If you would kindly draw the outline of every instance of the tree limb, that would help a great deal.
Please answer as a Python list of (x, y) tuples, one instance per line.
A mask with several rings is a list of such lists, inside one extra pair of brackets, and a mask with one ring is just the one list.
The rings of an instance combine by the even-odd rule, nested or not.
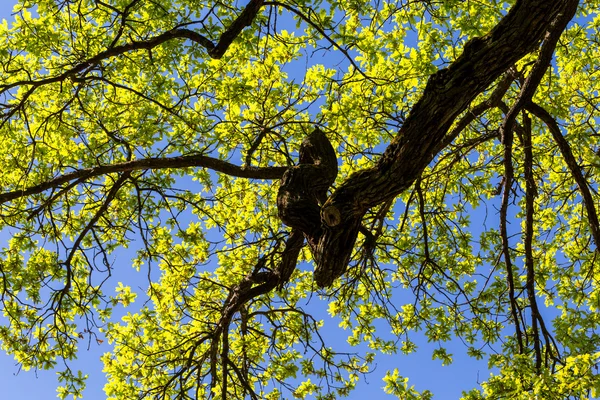
[(74, 180), (85, 180), (98, 176), (118, 172), (141, 170), (153, 170), (175, 168), (197, 167), (211, 169), (231, 176), (252, 179), (280, 179), (288, 167), (241, 167), (225, 161), (202, 155), (189, 155), (164, 158), (150, 158), (134, 160), (110, 165), (99, 166), (78, 170), (58, 176), (36, 185), (0, 194), (0, 204), (26, 196), (36, 194)]
[(515, 295), (515, 280), (514, 267), (512, 261), (507, 224), (508, 224), (508, 210), (510, 201), (510, 197), (514, 180), (514, 170), (512, 161), (513, 147), (513, 130), (512, 128), (505, 131), (502, 136), (504, 173), (503, 178), (502, 199), (499, 214), (500, 221), (501, 251), (504, 258), (504, 263), (506, 271), (506, 277), (510, 308), (511, 315), (514, 323), (519, 354), (523, 354), (524, 350), (523, 333), (521, 327), (521, 321), (519, 317), (521, 313), (521, 309), (517, 300), (518, 295)]
[(168, 41), (175, 39), (187, 39), (204, 47), (211, 58), (220, 59), (225, 53), (235, 39), (245, 27), (250, 26), (263, 4), (264, 0), (251, 0), (241, 13), (221, 35), (216, 45), (208, 38), (192, 30), (185, 28), (175, 28), (145, 40), (135, 41), (125, 44), (117, 46), (112, 46), (96, 55), (85, 60), (79, 63), (72, 68), (56, 76), (38, 80), (22, 80), (0, 86), (0, 94), (12, 88), (24, 85), (32, 85), (35, 87), (43, 85), (62, 81), (70, 77), (73, 77), (106, 59), (115, 57), (125, 53), (137, 50), (150, 50)]
[[(319, 241), (316, 273), (331, 278), (316, 281), (319, 286), (328, 286), (346, 270), (358, 232), (361, 220), (366, 210), (398, 195), (411, 186), (439, 150), (439, 146), (457, 116), (466, 109), (472, 100), (521, 58), (535, 49), (544, 37), (551, 21), (562, 15), (561, 20), (569, 21), (574, 15), (578, 4), (578, 0), (563, 0), (551, 2), (544, 0), (519, 0), (494, 29), (482, 38), (474, 38), (467, 43), (461, 56), (448, 67), (431, 76), (420, 100), (416, 103), (398, 134), (392, 141), (375, 167), (357, 172), (342, 183), (327, 201), (322, 210), (322, 221), (326, 228)], [(328, 218), (328, 214), (339, 214), (340, 218), (334, 219)], [(328, 220), (336, 223), (327, 224)]]
[(600, 247), (600, 225), (594, 199), (590, 190), (588, 183), (582, 173), (581, 168), (578, 164), (573, 154), (571, 147), (562, 134), (557, 122), (554, 119), (544, 108), (535, 103), (531, 102), (526, 105), (526, 109), (543, 122), (549, 129), (566, 163), (568, 168), (580, 191), (586, 211), (593, 240), (596, 246), (597, 252)]

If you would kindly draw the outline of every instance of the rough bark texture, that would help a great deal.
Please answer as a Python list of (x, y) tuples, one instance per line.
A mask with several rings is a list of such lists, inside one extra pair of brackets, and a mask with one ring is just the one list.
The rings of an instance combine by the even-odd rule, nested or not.
[(283, 223), (295, 229), (301, 230), (305, 235), (311, 248), (315, 247), (322, 232), (320, 220), (320, 208), (327, 198), (327, 191), (337, 176), (337, 160), (335, 152), (327, 137), (320, 129), (316, 128), (302, 143), (299, 152), (299, 165), (290, 168), (283, 174), (277, 200), (279, 216)]
[(422, 97), (413, 108), (408, 118), (375, 167), (351, 175), (332, 195), (323, 206), (322, 221), (324, 228), (314, 255), (317, 264), (315, 272), (316, 283), (322, 287), (330, 286), (334, 280), (345, 272), (354, 246), (362, 218), (367, 210), (396, 196), (409, 187), (432, 160), (445, 136), (456, 117), (467, 108), (471, 101), (517, 61), (537, 47), (553, 21), (560, 15), (574, 16), (578, 2), (574, 0), (519, 0), (494, 29), (482, 38), (474, 38), (466, 44), (463, 54), (451, 65), (431, 76)]

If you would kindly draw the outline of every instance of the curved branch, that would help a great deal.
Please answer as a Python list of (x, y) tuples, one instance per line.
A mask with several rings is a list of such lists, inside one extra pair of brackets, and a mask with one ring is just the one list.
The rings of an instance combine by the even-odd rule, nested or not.
[(202, 155), (189, 155), (165, 158), (151, 158), (135, 160), (116, 164), (93, 167), (74, 171), (54, 178), (42, 183), (24, 189), (16, 190), (0, 194), (0, 204), (26, 196), (37, 194), (73, 180), (83, 179), (84, 180), (98, 176), (113, 173), (140, 170), (153, 170), (173, 168), (199, 167), (209, 169), (236, 177), (254, 179), (280, 179), (288, 167), (243, 167), (218, 159)]
[(534, 338), (534, 348), (536, 359), (536, 371), (540, 369), (542, 361), (540, 331), (545, 341), (545, 367), (550, 358), (555, 359), (559, 351), (552, 335), (547, 327), (537, 302), (535, 290), (535, 273), (533, 251), (532, 247), (534, 232), (533, 228), (534, 218), (534, 201), (537, 194), (537, 190), (535, 180), (533, 174), (533, 147), (531, 133), (531, 120), (527, 114), (523, 112), (523, 146), (525, 155), (524, 166), (524, 172), (526, 184), (526, 217), (524, 245), (525, 251), (525, 264), (527, 272), (526, 286), (528, 298), (530, 304), (533, 334)]
[(263, 4), (264, 0), (251, 0), (241, 13), (221, 35), (216, 45), (208, 38), (192, 30), (185, 28), (175, 28), (158, 35), (145, 40), (135, 41), (122, 45), (111, 47), (81, 62), (72, 68), (56, 76), (38, 80), (23, 80), (0, 86), (0, 93), (22, 85), (32, 85), (35, 87), (43, 85), (62, 81), (70, 77), (73, 77), (106, 59), (121, 55), (125, 53), (137, 50), (150, 50), (168, 41), (175, 39), (187, 39), (204, 47), (211, 58), (220, 59), (225, 53), (229, 47), (245, 27), (250, 26)]
[(127, 171), (120, 176), (118, 178), (110, 189), (101, 205), (90, 220), (79, 234), (74, 242), (72, 247), (64, 263), (62, 263), (66, 269), (65, 286), (58, 293), (58, 294), (54, 301), (60, 306), (64, 297), (71, 289), (73, 273), (72, 270), (72, 262), (75, 255), (85, 237), (93, 228), (98, 221), (108, 209), (108, 208), (120, 189), (129, 178), (131, 172)]
[[(229, 331), (232, 317), (253, 299), (270, 292), (277, 287), (281, 287), (288, 282), (296, 267), (299, 254), (304, 244), (304, 234), (298, 229), (293, 229), (285, 244), (281, 259), (277, 267), (271, 270), (261, 271), (265, 268), (266, 257), (261, 258), (251, 272), (229, 290), (229, 294), (223, 305), (220, 319), (211, 335), (212, 341), (209, 352), (210, 361), (211, 387), (216, 387), (218, 377), (217, 360), (221, 360), (222, 365), (221, 376), (223, 398), (227, 398), (227, 370), (229, 366), (228, 347)], [(191, 358), (198, 344), (194, 344), (190, 353)], [(249, 393), (254, 393), (248, 385)], [(219, 354), (219, 344), (222, 346)]]
[(70, 69), (56, 76), (37, 80), (22, 80), (0, 86), (0, 93), (22, 85), (31, 85), (35, 87), (62, 81), (70, 77), (74, 77), (78, 74), (106, 59), (115, 57), (136, 50), (150, 50), (172, 39), (187, 39), (200, 44), (208, 50), (210, 55), (211, 50), (215, 48), (214, 44), (210, 40), (194, 31), (183, 28), (179, 28), (168, 31), (146, 40), (140, 41), (133, 41), (123, 45), (115, 46), (101, 52), (94, 56), (89, 58)]
[(552, 21), (544, 38), (540, 53), (524, 83), (517, 99), (506, 115), (501, 131), (501, 136), (505, 130), (512, 130), (518, 114), (525, 105), (530, 102), (541, 81), (549, 66), (552, 59), (555, 48), (562, 33), (571, 18), (562, 14), (558, 14)]
[[(525, 81), (516, 101), (507, 112), (500, 128), (501, 141), (504, 147), (504, 186), (500, 214), (500, 227), (502, 242), (502, 251), (505, 259), (506, 273), (512, 317), (514, 321), (519, 352), (524, 353), (523, 336), (520, 327), (518, 316), (519, 307), (515, 295), (515, 281), (511, 259), (507, 228), (507, 220), (508, 206), (514, 175), (512, 160), (513, 130), (515, 126), (517, 115), (533, 96), (549, 65), (557, 43), (568, 22), (571, 18), (564, 14), (559, 13), (553, 19), (545, 35), (540, 54)], [(534, 333), (534, 345), (536, 357), (536, 366), (539, 370), (541, 359), (539, 344), (539, 335), (537, 326), (538, 318), (536, 318), (537, 304), (535, 299), (533, 261), (529, 256), (531, 252), (532, 218), (535, 184), (531, 185), (531, 181), (526, 177), (526, 216), (525, 245), (529, 252), (526, 256), (527, 276), (527, 286), (532, 314), (532, 326)], [(528, 178), (532, 173), (532, 162), (527, 156), (531, 151), (531, 143), (524, 143), (526, 157), (525, 164), (525, 173)], [(526, 132), (524, 136), (531, 135)]]
[(587, 214), (591, 232), (597, 251), (600, 249), (600, 225), (594, 199), (592, 195), (587, 182), (581, 171), (581, 169), (576, 160), (569, 144), (562, 134), (557, 122), (554, 119), (544, 108), (535, 103), (531, 102), (526, 105), (526, 109), (543, 122), (549, 129), (570, 171), (572, 176), (579, 188)]

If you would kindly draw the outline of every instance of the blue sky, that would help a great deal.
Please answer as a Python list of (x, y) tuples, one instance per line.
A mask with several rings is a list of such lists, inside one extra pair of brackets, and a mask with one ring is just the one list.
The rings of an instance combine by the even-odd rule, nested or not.
[[(414, 336), (414, 340), (419, 345), (419, 351), (409, 356), (400, 355), (380, 357), (375, 372), (367, 377), (360, 385), (353, 398), (368, 398), (372, 400), (393, 398), (384, 394), (382, 378), (386, 370), (398, 368), (401, 375), (410, 376), (410, 383), (415, 385), (418, 390), (430, 389), (434, 394), (436, 399), (458, 399), (462, 390), (470, 389), (478, 382), (484, 381), (489, 374), (485, 360), (478, 362), (466, 356), (466, 347), (458, 340), (448, 343), (447, 350), (454, 355), (454, 363), (450, 366), (442, 367), (440, 360), (431, 361), (431, 352), (437, 345), (428, 343), (425, 339)], [(2, 398), (49, 399), (56, 398), (57, 377), (53, 371), (20, 371), (13, 358), (2, 353), (0, 357), (0, 384), (3, 389)], [(84, 399), (104, 399), (102, 365), (99, 358), (104, 352), (110, 351), (110, 347), (106, 342), (99, 345), (93, 341), (87, 351), (83, 344), (78, 360), (70, 365), (72, 369), (81, 369), (89, 376), (84, 394)], [(337, 340), (346, 341), (347, 332), (340, 332), (335, 321), (329, 320), (323, 311), (327, 335), (333, 341)], [(114, 287), (119, 279), (136, 281), (135, 271), (123, 264), (113, 282)], [(0, 18), (11, 19), (11, 11), (15, 0), (5, 0), (0, 3)], [(0, 246), (4, 246), (5, 241), (9, 236), (10, 232), (1, 232), (0, 237)], [(125, 261), (130, 258), (126, 251), (120, 254)]]

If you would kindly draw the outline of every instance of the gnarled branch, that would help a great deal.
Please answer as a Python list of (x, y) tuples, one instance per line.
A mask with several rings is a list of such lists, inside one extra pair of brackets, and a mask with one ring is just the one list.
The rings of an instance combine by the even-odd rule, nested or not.
[(327, 191), (337, 176), (337, 158), (334, 150), (326, 136), (318, 127), (302, 142), (299, 152), (299, 165), (289, 168), (282, 177), (277, 199), (279, 216), (283, 223), (295, 229), (301, 230), (307, 237), (312, 248), (316, 245), (321, 234), (321, 224), (320, 220), (321, 206), (327, 198)]
[(341, 216), (330, 223), (324, 215), (323, 224), (327, 226), (318, 244), (316, 276), (318, 286), (330, 286), (336, 278), (345, 272), (357, 237), (361, 219), (368, 209), (396, 196), (411, 186), (439, 150), (439, 146), (457, 116), (467, 108), (471, 101), (517, 61), (535, 49), (547, 33), (550, 21), (556, 20), (558, 16), (566, 24), (574, 15), (578, 4), (578, 0), (563, 0), (551, 2), (544, 0), (519, 0), (491, 32), (481, 38), (473, 39), (467, 43), (462, 55), (448, 67), (431, 76), (420, 100), (416, 103), (398, 134), (388, 147), (375, 167), (357, 172), (340, 185), (323, 207), (329, 213)]

